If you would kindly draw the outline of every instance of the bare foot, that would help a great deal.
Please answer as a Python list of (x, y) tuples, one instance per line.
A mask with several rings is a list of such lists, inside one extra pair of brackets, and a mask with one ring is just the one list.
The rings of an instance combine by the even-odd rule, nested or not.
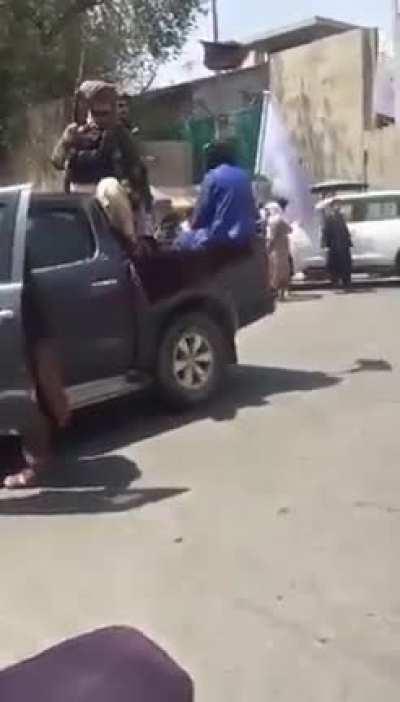
[(38, 483), (38, 471), (32, 468), (26, 468), (17, 473), (6, 477), (3, 484), (4, 488), (11, 490), (16, 490), (29, 489), (37, 487)]

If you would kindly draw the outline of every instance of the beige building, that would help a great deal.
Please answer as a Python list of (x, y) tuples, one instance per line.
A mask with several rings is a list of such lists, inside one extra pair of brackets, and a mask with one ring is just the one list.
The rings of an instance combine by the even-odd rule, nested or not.
[(367, 29), (355, 29), (336, 36), (322, 39), (304, 46), (294, 48), (274, 54), (270, 60), (270, 88), (282, 106), (286, 120), (305, 162), (310, 165), (313, 177), (318, 181), (334, 178), (361, 180), (367, 176), (366, 131), (372, 129), (373, 119), (372, 91), (376, 50), (377, 31)]
[[(396, 127), (375, 128), (372, 99), (378, 48), (378, 33), (376, 29), (364, 28), (317, 17), (310, 21), (255, 37), (246, 44), (247, 56), (241, 69), (150, 92), (132, 99), (135, 120), (141, 129), (144, 153), (149, 157), (151, 177), (154, 185), (179, 188), (191, 184), (193, 175), (193, 154), (191, 146), (179, 132), (187, 119), (204, 119), (217, 118), (255, 104), (265, 90), (270, 90), (278, 99), (293, 137), (299, 148), (300, 155), (316, 181), (339, 178), (356, 180), (365, 179), (374, 187), (399, 187), (397, 155), (400, 144), (400, 132)], [(49, 152), (66, 121), (64, 105), (60, 104), (40, 106), (30, 111), (27, 122), (27, 136), (15, 159), (13, 179), (33, 180), (42, 187), (59, 184), (49, 162)]]
[(395, 126), (377, 126), (373, 102), (374, 82), (378, 52), (378, 33), (376, 29), (356, 28), (343, 33), (279, 52), (270, 56), (270, 88), (282, 104), (286, 120), (300, 151), (301, 156), (310, 167), (313, 176), (316, 181), (336, 178), (364, 180), (373, 188), (400, 188), (400, 175), (397, 156), (400, 152), (400, 129)]
[(374, 187), (397, 187), (400, 181), (397, 175), (396, 153), (400, 142), (400, 132), (394, 127), (376, 129), (373, 108), (373, 88), (378, 49), (378, 29), (360, 27), (318, 17), (310, 21), (259, 36), (247, 42), (248, 56), (241, 69), (149, 93), (134, 100), (135, 111), (145, 135), (149, 125), (160, 125), (159, 117), (170, 125), (192, 116), (197, 117), (222, 114), (245, 107), (265, 90), (270, 90), (278, 99), (302, 159), (308, 166), (314, 180), (347, 179), (366, 180)]

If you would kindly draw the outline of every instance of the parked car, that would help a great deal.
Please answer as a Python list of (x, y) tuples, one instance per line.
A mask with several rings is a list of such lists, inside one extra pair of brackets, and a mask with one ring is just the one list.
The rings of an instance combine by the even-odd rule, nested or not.
[(73, 410), (131, 393), (155, 382), (164, 396), (177, 407), (191, 407), (210, 398), (220, 385), (228, 365), (237, 362), (236, 335), (239, 329), (274, 311), (273, 296), (267, 285), (265, 258), (262, 243), (255, 242), (245, 250), (223, 249), (212, 251), (182, 253), (158, 250), (140, 256), (133, 262), (111, 230), (107, 218), (95, 200), (87, 196), (34, 193), (28, 185), (0, 190), (0, 434), (15, 431), (19, 415), (32, 411), (29, 377), (25, 359), (25, 339), (21, 309), (21, 298), (24, 285), (26, 253), (29, 252), (30, 272), (48, 323), (56, 340), (65, 374), (67, 390)]
[(329, 181), (324, 181), (316, 183), (312, 186), (311, 191), (313, 194), (318, 195), (319, 198), (326, 199), (329, 197), (335, 197), (341, 195), (367, 191), (369, 187), (368, 183), (364, 181), (340, 180), (331, 180)]
[[(353, 244), (352, 255), (354, 272), (362, 274), (376, 274), (385, 276), (400, 275), (400, 191), (368, 191), (334, 197), (335, 201), (340, 203), (341, 210), (349, 226)], [(307, 278), (320, 278), (326, 276), (326, 252), (322, 250), (319, 244), (304, 262), (304, 273)], [(320, 229), (322, 234), (322, 222), (325, 209), (332, 202), (331, 198), (319, 202), (318, 207), (321, 217), (321, 225)], [(317, 239), (321, 240), (321, 234)]]
[(290, 241), (291, 263), (291, 267), (292, 277), (304, 272), (304, 271), (308, 261), (313, 255), (313, 247), (312, 240), (303, 227), (301, 227), (296, 221), (292, 225), (292, 230), (289, 237)]

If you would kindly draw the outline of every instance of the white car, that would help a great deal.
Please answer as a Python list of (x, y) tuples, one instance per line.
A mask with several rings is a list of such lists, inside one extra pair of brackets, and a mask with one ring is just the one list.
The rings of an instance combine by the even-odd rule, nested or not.
[(296, 221), (291, 225), (292, 229), (290, 236), (290, 247), (292, 271), (293, 276), (304, 273), (304, 272), (313, 256), (314, 250), (311, 237), (306, 232)]
[[(348, 195), (337, 196), (333, 199), (340, 204), (341, 210), (348, 224), (352, 238), (353, 245), (352, 254), (354, 273), (361, 273), (387, 275), (400, 275), (400, 190), (396, 191), (370, 191)], [(322, 220), (325, 208), (332, 204), (332, 198), (320, 202), (317, 206), (321, 216), (319, 243), (313, 247), (310, 240), (311, 250), (304, 255), (304, 245), (295, 236), (292, 242), (293, 260), (297, 256), (301, 256), (302, 261), (301, 265), (306, 278), (319, 278), (326, 275), (326, 252), (322, 250), (320, 244), (322, 232)]]

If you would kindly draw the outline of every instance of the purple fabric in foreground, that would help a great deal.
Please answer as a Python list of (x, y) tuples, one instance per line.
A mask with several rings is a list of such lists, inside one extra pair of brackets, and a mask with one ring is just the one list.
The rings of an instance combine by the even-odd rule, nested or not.
[(130, 628), (116, 627), (98, 631), (63, 643), (33, 658), (0, 673), (0, 702), (192, 702), (194, 693), (191, 679), (171, 658), (142, 634)]

